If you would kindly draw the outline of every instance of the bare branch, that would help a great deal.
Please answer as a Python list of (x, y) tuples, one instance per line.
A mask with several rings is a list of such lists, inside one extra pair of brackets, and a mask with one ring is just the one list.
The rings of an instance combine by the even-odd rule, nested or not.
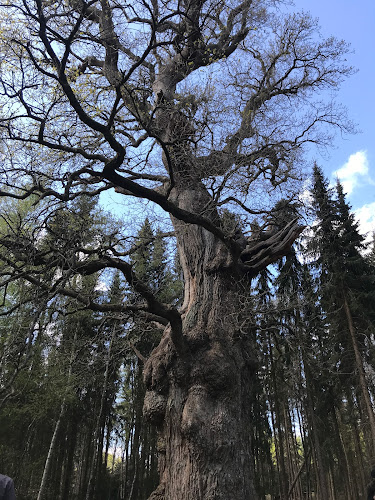
[(271, 235), (264, 240), (258, 243), (252, 243), (251, 240), (241, 254), (241, 259), (244, 263), (244, 268), (252, 277), (258, 274), (260, 270), (275, 262), (288, 253), (292, 245), (305, 228), (305, 226), (298, 225), (298, 219), (295, 219), (290, 222), (282, 229)]

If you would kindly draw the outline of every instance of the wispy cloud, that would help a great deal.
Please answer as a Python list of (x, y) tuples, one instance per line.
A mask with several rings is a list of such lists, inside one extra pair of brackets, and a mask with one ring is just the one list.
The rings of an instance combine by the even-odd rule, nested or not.
[(339, 169), (334, 172), (333, 175), (339, 178), (343, 186), (345, 194), (351, 194), (355, 188), (365, 183), (375, 185), (375, 182), (371, 178), (369, 174), (369, 163), (366, 151), (359, 151), (349, 156), (348, 161)]

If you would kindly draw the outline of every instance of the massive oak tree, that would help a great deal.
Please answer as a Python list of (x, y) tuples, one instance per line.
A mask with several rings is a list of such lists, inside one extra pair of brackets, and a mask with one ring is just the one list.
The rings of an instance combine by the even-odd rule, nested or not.
[[(277, 1), (257, 0), (210, 1), (114, 0), (9, 0), (1, 6), (1, 128), (2, 176), (1, 195), (23, 199), (31, 196), (45, 217), (40, 234), (30, 234), (24, 225), (2, 237), (2, 259), (9, 270), (6, 279), (24, 278), (51, 295), (63, 293), (95, 310), (110, 308), (140, 314), (164, 328), (163, 338), (144, 364), (144, 378), (147, 389), (143, 414), (158, 427), (160, 484), (150, 498), (168, 500), (224, 499), (240, 500), (256, 498), (252, 475), (249, 396), (256, 364), (247, 308), (250, 280), (269, 264), (286, 254), (302, 228), (295, 220), (280, 226), (272, 208), (280, 198), (291, 200), (303, 177), (303, 154), (305, 146), (313, 143), (325, 146), (331, 140), (332, 127), (347, 128), (343, 110), (322, 99), (321, 91), (333, 90), (350, 69), (345, 66), (346, 44), (333, 38), (320, 38), (316, 22), (304, 14), (285, 15)], [(56, 245), (43, 246), (44, 231), (48, 231), (48, 216), (61, 205), (84, 193), (95, 194), (111, 189), (125, 195), (124, 211), (139, 211), (140, 202), (171, 219), (185, 286), (183, 305), (163, 303), (136, 274), (129, 258), (133, 248), (121, 252), (116, 237), (98, 235), (97, 246), (84, 247), (78, 236), (71, 250), (62, 252)], [(118, 269), (142, 300), (131, 306), (99, 304), (70, 285), (74, 274), (92, 274), (109, 267)], [(49, 286), (41, 279), (45, 268), (61, 269)], [(250, 222), (265, 215), (269, 230), (251, 230)]]

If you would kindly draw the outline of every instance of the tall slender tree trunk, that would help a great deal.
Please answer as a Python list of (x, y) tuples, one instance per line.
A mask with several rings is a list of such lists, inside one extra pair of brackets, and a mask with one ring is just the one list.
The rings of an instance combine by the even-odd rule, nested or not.
[[(56, 446), (59, 432), (61, 425), (66, 409), (66, 404), (67, 394), (65, 393), (62, 401), (58, 418), (56, 422), (53, 434), (51, 440), (49, 449), (44, 468), (40, 486), (39, 489), (37, 500), (44, 500), (47, 490), (47, 482), (52, 465), (52, 461)], [(76, 333), (75, 333), (72, 345), (72, 349), (70, 355), (69, 367), (67, 379), (67, 387), (69, 387), (69, 383), (72, 375), (73, 360), (75, 355)]]
[(287, 498), (288, 488), (288, 478), (285, 461), (285, 456), (283, 432), (281, 425), (281, 408), (282, 404), (279, 399), (280, 392), (278, 389), (276, 371), (272, 344), (270, 334), (269, 336), (268, 343), (270, 362), (274, 411), (274, 420), (273, 425), (274, 431), (275, 447), (277, 458), (277, 462), (279, 474), (279, 490), (282, 498)]
[(371, 432), (372, 444), (372, 448), (375, 449), (375, 418), (374, 411), (368, 389), (362, 357), (359, 348), (351, 311), (346, 294), (343, 290), (344, 308), (354, 353), (357, 372), (359, 379), (359, 383), (364, 405), (366, 409), (369, 424)]
[(62, 478), (61, 487), (60, 499), (64, 500), (68, 498), (71, 490), (72, 479), (74, 475), (74, 456), (76, 449), (77, 442), (78, 424), (76, 416), (77, 415), (73, 415), (73, 418), (68, 430), (69, 434), (68, 438), (66, 442), (68, 447), (66, 459), (65, 464), (64, 473)]
[(329, 483), (331, 495), (332, 500), (336, 500), (336, 494), (334, 482), (332, 468), (332, 466), (329, 471)]
[[(367, 477), (364, 476), (368, 474), (363, 460), (364, 456), (361, 439), (360, 432), (358, 425), (358, 421), (356, 421), (351, 424), (353, 427), (353, 432), (352, 437), (353, 435), (355, 454), (357, 459), (356, 462), (356, 473), (358, 477), (358, 481), (363, 495), (365, 494), (367, 482)], [(350, 403), (350, 407), (349, 411), (354, 412), (354, 402), (351, 396)]]
[(96, 476), (101, 464), (102, 458), (103, 439), (99, 432), (104, 432), (104, 425), (102, 425), (108, 387), (109, 370), (112, 359), (112, 348), (116, 333), (116, 327), (113, 326), (105, 364), (105, 370), (100, 402), (99, 412), (97, 416), (95, 427), (93, 440), (94, 444), (94, 455), (91, 464), (86, 494), (86, 500), (91, 500), (95, 498), (96, 486)]
[(316, 420), (313, 397), (314, 395), (313, 386), (311, 380), (311, 371), (304, 351), (302, 351), (302, 358), (304, 366), (306, 381), (307, 407), (308, 421), (309, 419), (312, 435), (312, 443), (314, 447), (314, 454), (316, 458), (316, 465), (318, 488), (319, 496), (317, 497), (321, 500), (330, 499), (328, 485), (325, 464), (324, 466), (323, 455), (318, 430), (318, 426)]
[(339, 479), (341, 488), (340, 492), (342, 496), (345, 496), (347, 500), (353, 500), (353, 492), (352, 483), (349, 465), (348, 459), (347, 452), (340, 427), (337, 415), (338, 411), (336, 407), (332, 407), (332, 413), (334, 426), (338, 440), (338, 456), (341, 461), (339, 464), (340, 477)]
[(38, 493), (37, 500), (43, 500), (46, 496), (48, 489), (47, 482), (52, 465), (52, 461), (56, 446), (59, 432), (64, 413), (65, 413), (65, 400), (61, 406), (59, 416), (55, 425), (53, 434), (51, 440), (49, 449), (44, 468), (41, 482)]

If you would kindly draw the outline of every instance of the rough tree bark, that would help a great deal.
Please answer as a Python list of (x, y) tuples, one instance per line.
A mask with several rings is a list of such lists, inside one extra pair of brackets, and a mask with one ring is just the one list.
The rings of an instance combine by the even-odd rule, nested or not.
[[(170, 340), (169, 331), (165, 333), (164, 340), (152, 355), (145, 368), (145, 380), (148, 390), (145, 401), (145, 414), (160, 423), (161, 484), (157, 492), (150, 498), (217, 499), (255, 498), (251, 473), (251, 460), (248, 427), (250, 423), (248, 394), (251, 383), (251, 373), (254, 369), (254, 360), (249, 340), (239, 334), (238, 318), (239, 302), (239, 284), (227, 270), (211, 270), (210, 260), (215, 258), (215, 244), (210, 249), (189, 248), (184, 255), (190, 272), (190, 278), (187, 285), (190, 289), (189, 299), (183, 321), (184, 349), (179, 352)], [(198, 294), (195, 283), (200, 282)], [(191, 268), (195, 260), (195, 269)], [(200, 256), (198, 250), (203, 250)]]

